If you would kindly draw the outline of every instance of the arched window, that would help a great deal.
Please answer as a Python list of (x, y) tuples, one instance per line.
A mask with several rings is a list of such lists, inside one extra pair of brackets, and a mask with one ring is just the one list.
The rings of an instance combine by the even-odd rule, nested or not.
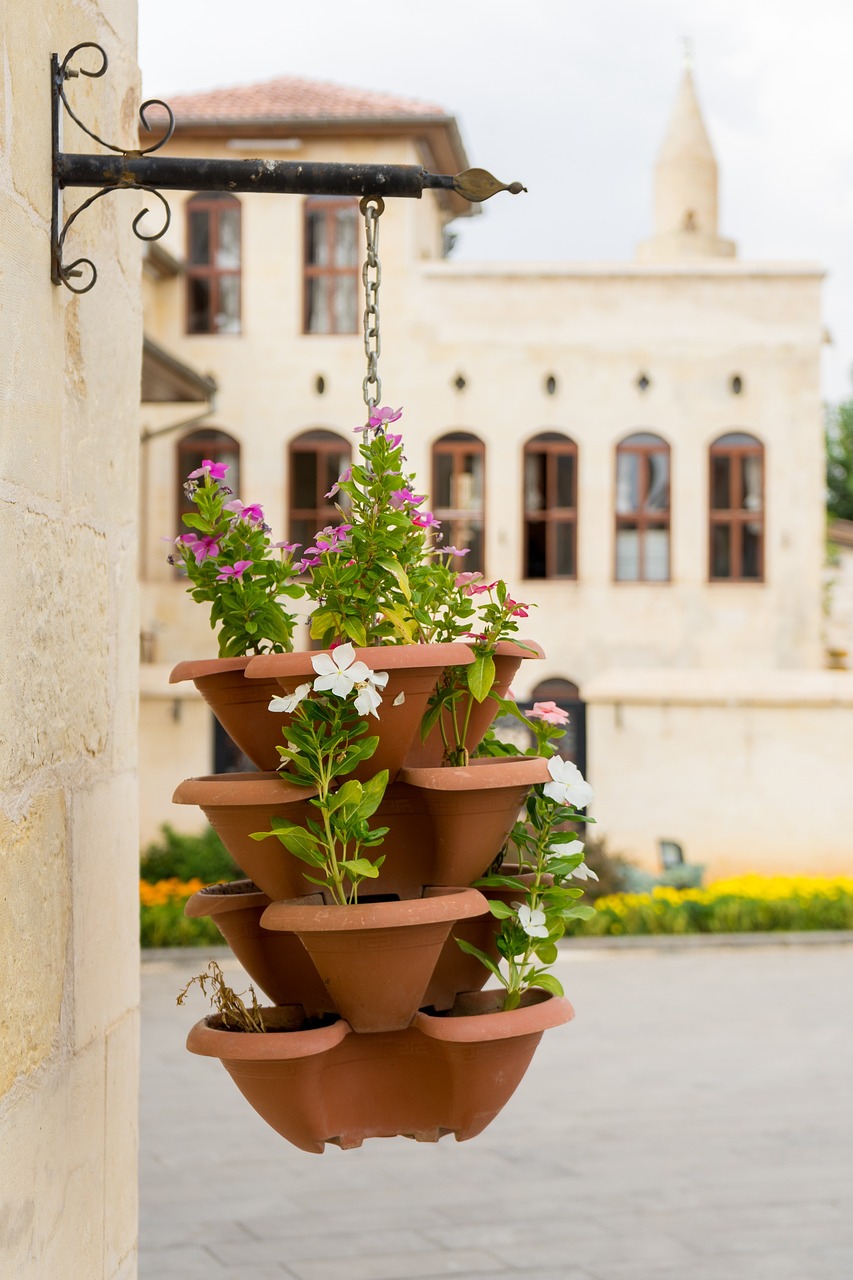
[(668, 581), (670, 577), (670, 447), (660, 436), (647, 432), (639, 432), (629, 436), (618, 445), (616, 453), (616, 539), (615, 580), (620, 581)]
[[(335, 497), (327, 497), (341, 474), (351, 463), (351, 446), (347, 440), (328, 430), (318, 429), (303, 433), (291, 442), (289, 448), (289, 541), (300, 543), (302, 547), (309, 546), (318, 530), (341, 522), (339, 514), (335, 507)], [(338, 495), (339, 502), (344, 495)]]
[(434, 516), (442, 523), (443, 544), (470, 549), (465, 561), (465, 571), (484, 571), (484, 503), (485, 445), (474, 434), (452, 431), (435, 442), (432, 452), (432, 482), (431, 491)]
[(577, 578), (577, 446), (571, 439), (557, 432), (545, 432), (537, 435), (524, 446), (524, 578)]
[(176, 450), (177, 473), (176, 503), (178, 515), (178, 527), (182, 530), (186, 528), (180, 517), (186, 513), (196, 512), (197, 508), (188, 498), (183, 487), (189, 473), (201, 467), (203, 460), (208, 459), (218, 463), (225, 463), (229, 468), (223, 483), (233, 490), (235, 496), (240, 496), (240, 445), (232, 436), (219, 429), (205, 427), (189, 433), (178, 441)]
[(711, 581), (763, 581), (764, 574), (764, 447), (757, 438), (745, 432), (731, 432), (720, 437), (710, 445), (709, 488), (709, 577)]
[(191, 334), (238, 334), (241, 329), (241, 204), (235, 197), (226, 193), (208, 192), (191, 197), (186, 205), (187, 231), (186, 279), (187, 283), (187, 332)]
[(357, 331), (359, 314), (358, 293), (358, 205), (354, 199), (313, 195), (304, 204), (304, 332), (314, 334), (353, 333)]

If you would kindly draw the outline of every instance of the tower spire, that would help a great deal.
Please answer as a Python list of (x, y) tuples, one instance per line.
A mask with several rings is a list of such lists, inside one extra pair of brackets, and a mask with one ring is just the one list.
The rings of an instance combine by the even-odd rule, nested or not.
[(719, 237), (717, 222), (717, 165), (696, 93), (692, 70), (693, 57), (691, 43), (685, 39), (682, 76), (673, 109), (655, 167), (654, 235), (641, 244), (638, 253), (639, 259), (669, 261), (705, 257), (729, 257), (734, 255), (735, 244)]

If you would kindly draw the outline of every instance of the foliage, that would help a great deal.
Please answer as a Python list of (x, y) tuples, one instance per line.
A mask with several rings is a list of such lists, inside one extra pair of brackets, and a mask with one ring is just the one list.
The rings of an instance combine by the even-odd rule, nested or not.
[(360, 881), (377, 877), (385, 855), (370, 860), (363, 851), (380, 845), (389, 828), (371, 828), (369, 821), (383, 799), (389, 772), (384, 769), (364, 783), (347, 776), (377, 751), (378, 736), (367, 736), (367, 715), (377, 713), (388, 674), (374, 671), (356, 659), (352, 644), (343, 644), (329, 654), (318, 654), (311, 660), (318, 677), (298, 688), (293, 694), (271, 699), (270, 710), (290, 714), (285, 730), (286, 745), (277, 748), (288, 769), (287, 780), (317, 789), (309, 803), (316, 809), (319, 820), (309, 818), (306, 826), (272, 817), (270, 831), (251, 833), (254, 840), (276, 837), (289, 852), (319, 873), (305, 879), (326, 889), (339, 906), (356, 903)]
[(140, 875), (143, 880), (154, 883), (174, 877), (184, 882), (197, 878), (204, 884), (240, 878), (242, 873), (214, 830), (208, 824), (200, 834), (186, 834), (178, 832), (168, 824), (161, 824), (159, 840), (148, 845), (142, 853), (140, 863)]
[(264, 1033), (266, 1029), (260, 1007), (253, 986), (248, 986), (252, 1004), (248, 1007), (240, 996), (227, 986), (220, 965), (214, 960), (210, 960), (206, 971), (191, 978), (177, 998), (176, 1003), (180, 1005), (184, 1004), (190, 987), (197, 983), (203, 995), (208, 997), (211, 1004), (217, 1011), (222, 1027), (227, 1030)]
[(191, 919), (184, 916), (184, 904), (189, 897), (203, 887), (204, 882), (197, 878), (186, 881), (170, 878), (154, 884), (140, 880), (140, 943), (142, 947), (198, 946), (222, 943), (222, 937), (213, 920), (207, 917)]
[(853, 520), (853, 401), (847, 401), (835, 406), (827, 406), (825, 434), (826, 444), (826, 468), (827, 508), (830, 516), (837, 519)]
[(557, 945), (570, 922), (594, 916), (594, 909), (578, 902), (584, 890), (569, 880), (595, 878), (584, 862), (584, 844), (578, 838), (573, 825), (590, 821), (580, 812), (592, 799), (592, 792), (575, 765), (556, 755), (556, 740), (563, 734), (568, 715), (552, 703), (536, 704), (526, 715), (511, 703), (503, 703), (533, 734), (536, 741), (529, 754), (548, 757), (549, 782), (535, 785), (526, 801), (525, 818), (515, 823), (507, 846), (518, 871), (507, 875), (500, 866), (476, 883), (480, 889), (516, 890), (519, 898), (510, 903), (497, 899), (490, 900), (490, 912), (501, 922), (496, 944), (504, 965), (496, 965), (489, 956), (461, 938), (456, 941), (465, 952), (477, 956), (505, 988), (504, 1009), (516, 1009), (525, 991), (534, 986), (562, 996), (562, 985), (549, 969), (557, 959)]
[(169, 562), (182, 564), (190, 581), (189, 591), (194, 601), (211, 604), (210, 623), (212, 630), (219, 626), (219, 657), (235, 657), (254, 653), (291, 651), (296, 617), (282, 606), (282, 599), (302, 597), (303, 587), (293, 582), (292, 547), (282, 543), (271, 543), (261, 508), (256, 504), (246, 506), (238, 499), (233, 499), (232, 491), (221, 483), (228, 466), (205, 459), (201, 467), (190, 474), (184, 488), (197, 510), (182, 517), (189, 530), (178, 537)]
[(749, 875), (721, 880), (703, 889), (681, 891), (658, 886), (651, 893), (604, 896), (598, 900), (592, 918), (572, 923), (567, 932), (575, 936), (602, 936), (742, 932), (777, 930), (853, 929), (853, 877), (823, 878)]

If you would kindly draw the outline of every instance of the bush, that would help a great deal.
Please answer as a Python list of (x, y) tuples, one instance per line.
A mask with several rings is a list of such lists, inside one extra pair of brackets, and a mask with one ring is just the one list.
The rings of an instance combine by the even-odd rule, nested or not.
[(160, 827), (161, 839), (149, 845), (142, 853), (140, 863), (140, 878), (152, 884), (173, 878), (186, 882), (197, 878), (205, 884), (242, 878), (243, 874), (213, 829), (209, 825), (198, 835), (188, 835), (177, 832), (168, 823)]
[(658, 886), (649, 893), (601, 896), (596, 903), (596, 915), (587, 921), (572, 921), (567, 933), (573, 936), (602, 936), (742, 932), (782, 930), (795, 931), (853, 929), (853, 877), (822, 878), (814, 877), (766, 877), (751, 875), (720, 881), (703, 889), (679, 890)]
[(189, 896), (204, 886), (202, 880), (197, 878), (185, 882), (172, 877), (152, 884), (144, 880), (140, 880), (140, 942), (142, 947), (197, 946), (213, 944), (222, 945), (222, 935), (209, 917), (193, 919), (184, 916), (184, 906)]

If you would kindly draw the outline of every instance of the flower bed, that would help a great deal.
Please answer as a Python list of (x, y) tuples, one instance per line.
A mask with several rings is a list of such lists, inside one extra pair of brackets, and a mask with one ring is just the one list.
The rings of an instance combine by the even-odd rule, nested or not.
[(588, 920), (573, 922), (567, 932), (574, 936), (604, 936), (743, 932), (785, 930), (797, 931), (853, 929), (853, 877), (822, 878), (818, 877), (745, 875), (721, 880), (702, 889), (679, 890), (659, 886), (647, 894), (616, 894), (599, 898), (595, 905), (595, 915)]
[(153, 883), (140, 879), (140, 941), (142, 947), (197, 946), (222, 944), (222, 937), (213, 920), (208, 918), (190, 919), (184, 916), (184, 905), (189, 897), (204, 886), (206, 882), (197, 878), (185, 882), (173, 877)]

